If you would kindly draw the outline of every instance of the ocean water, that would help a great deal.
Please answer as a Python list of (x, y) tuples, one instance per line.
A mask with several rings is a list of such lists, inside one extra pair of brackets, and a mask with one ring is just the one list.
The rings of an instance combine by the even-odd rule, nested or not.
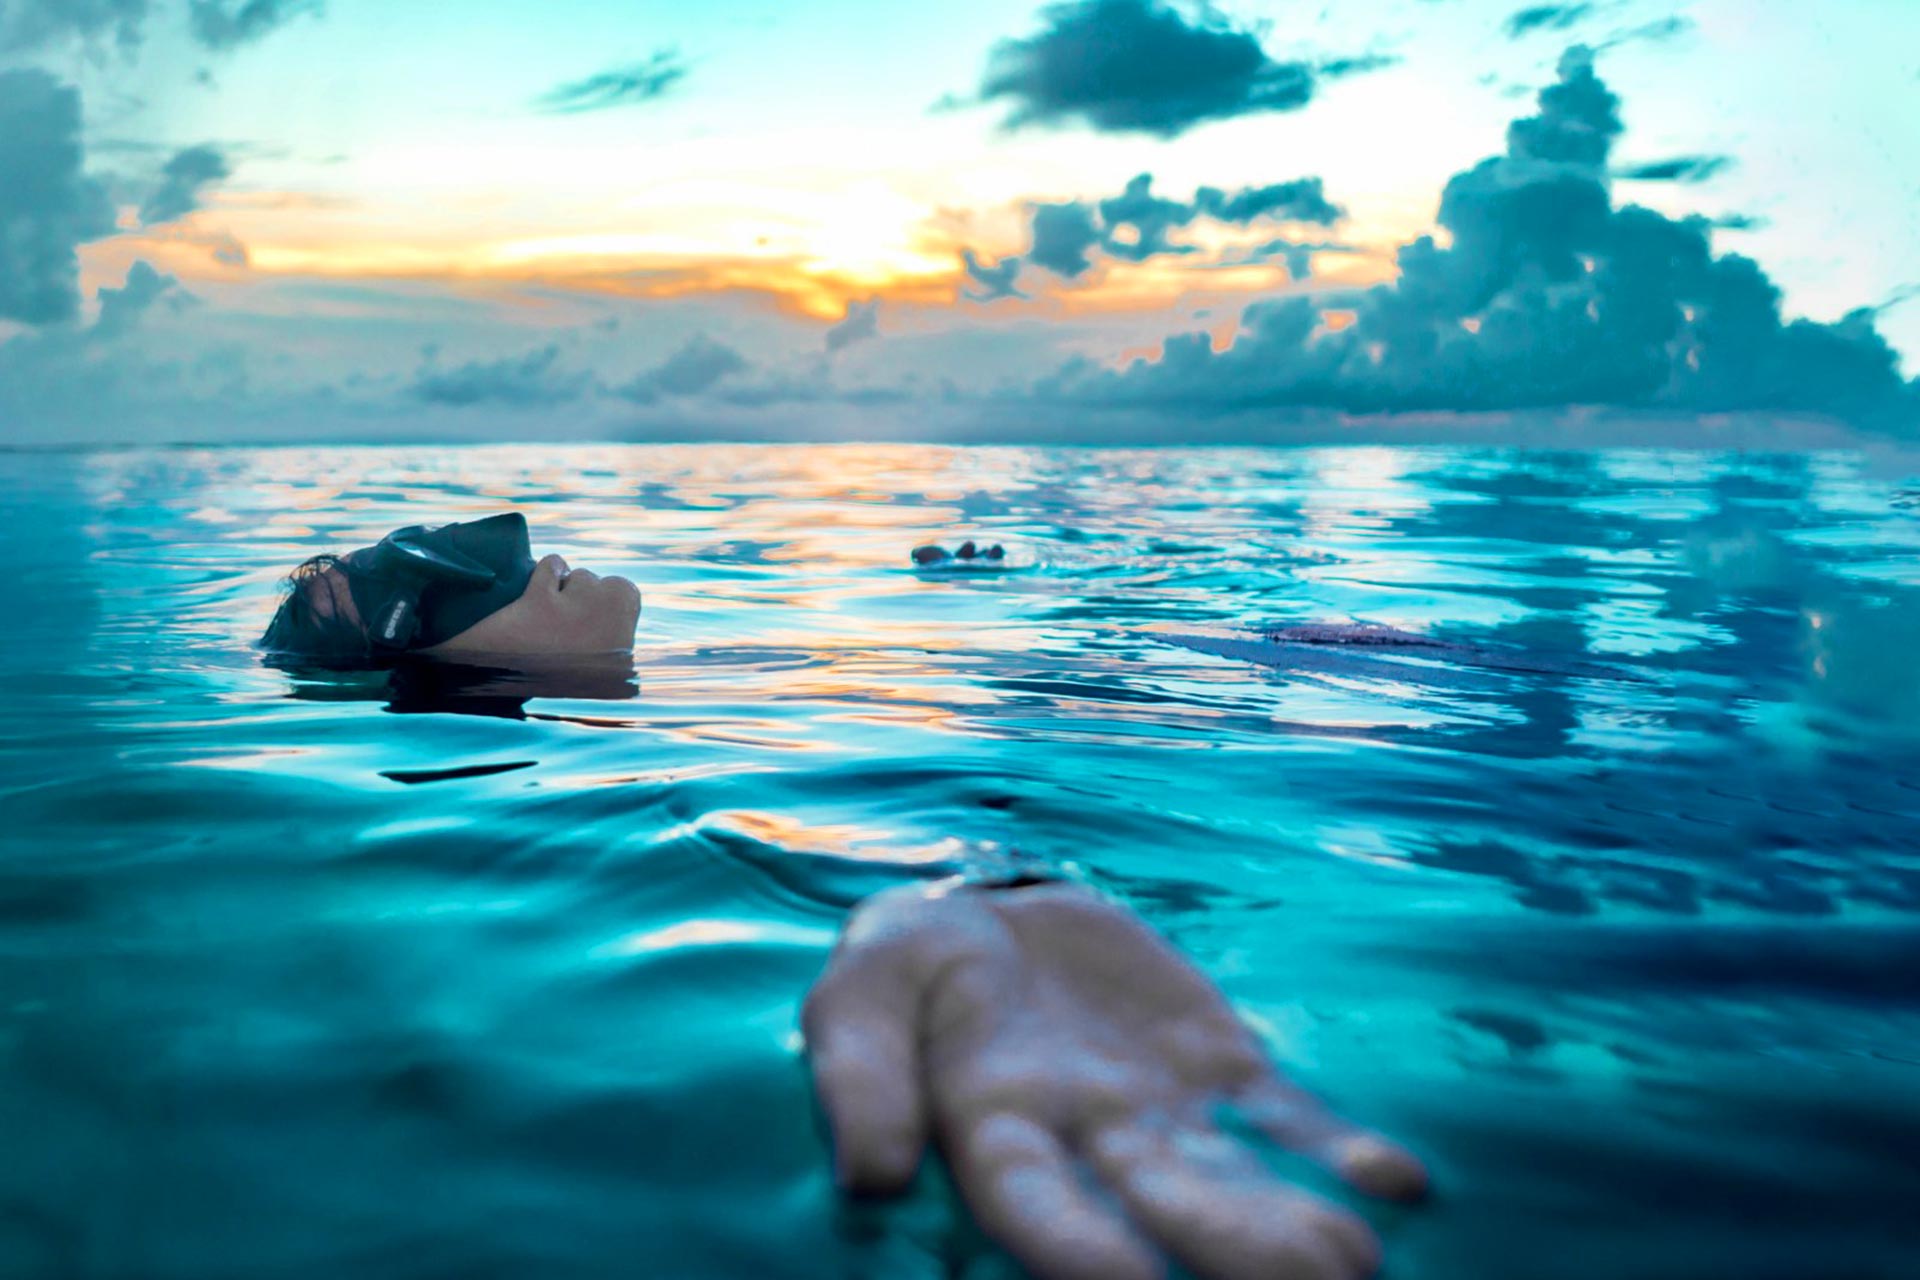
[[(1134, 907), (1220, 982), (1295, 1077), (1429, 1157), (1440, 1194), (1421, 1210), (1370, 1213), (1405, 1280), (1910, 1279), (1920, 1272), (1920, 521), (1908, 483), (1853, 457), (1400, 449), (1138, 451), (718, 446), (243, 450), (0, 455), (0, 565), (0, 1277), (48, 1277), (989, 1277), (1014, 1273), (964, 1222), (936, 1171), (898, 1206), (838, 1205), (795, 1041), (796, 1010), (851, 900), (939, 865), (1016, 850), (1081, 874)], [(647, 597), (631, 678), (411, 684), (284, 673), (251, 651), (285, 569), (311, 553), (512, 506), (530, 515), (537, 549), (636, 579)], [(1460, 647), (1293, 646), (1274, 667), (1165, 642), (1165, 633), (1354, 622), (1388, 625)], [(912, 545), (973, 536), (1009, 547), (1007, 573), (916, 573)]]

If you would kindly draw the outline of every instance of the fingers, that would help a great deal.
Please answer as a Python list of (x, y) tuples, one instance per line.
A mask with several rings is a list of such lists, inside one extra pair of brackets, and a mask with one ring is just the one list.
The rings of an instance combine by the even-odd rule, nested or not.
[(945, 1153), (963, 1195), (981, 1226), (1039, 1280), (1158, 1280), (1165, 1272), (1158, 1255), (1128, 1224), (1121, 1214), (1089, 1191), (1067, 1153), (1050, 1133), (1028, 1119), (998, 1112), (945, 1138)]
[(1375, 1133), (1341, 1119), (1310, 1095), (1273, 1080), (1264, 1080), (1242, 1092), (1234, 1101), (1247, 1121), (1278, 1144), (1315, 1161), (1363, 1193), (1387, 1200), (1410, 1202), (1423, 1198), (1428, 1190), (1428, 1176), (1421, 1162), (1404, 1148)]
[[(1210, 1157), (1165, 1134), (1135, 1126), (1122, 1126), (1098, 1135), (1088, 1148), (1095, 1167), (1119, 1196), (1128, 1214), (1171, 1254), (1205, 1280), (1364, 1280), (1378, 1270), (1381, 1249), (1370, 1228), (1350, 1212), (1276, 1181), (1249, 1163), (1235, 1167), (1222, 1157)], [(1222, 1136), (1198, 1136), (1207, 1146), (1230, 1146)]]
[(926, 1141), (927, 1124), (919, 1063), (916, 995), (901, 967), (853, 950), (839, 952), (805, 1001), (801, 1018), (815, 1089), (827, 1118), (833, 1141), (836, 1183), (850, 1194), (885, 1195), (903, 1192), (915, 1176)]

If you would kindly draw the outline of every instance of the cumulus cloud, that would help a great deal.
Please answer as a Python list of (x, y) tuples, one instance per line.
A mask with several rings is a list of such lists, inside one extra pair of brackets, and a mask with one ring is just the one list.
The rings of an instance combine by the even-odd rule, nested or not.
[(256, 42), (303, 14), (319, 14), (324, 9), (324, 0), (189, 0), (190, 29), (196, 41), (209, 50), (223, 52)]
[(8, 0), (0, 5), (0, 52), (26, 52), (71, 39), (92, 43), (109, 37), (125, 51), (139, 45), (149, 7), (148, 0)]
[(1040, 204), (1035, 207), (1031, 225), (1031, 246), (1026, 256), (1027, 260), (1058, 275), (1071, 278), (1085, 272), (1092, 265), (1088, 253), (1102, 242), (1102, 236), (1090, 207), (1080, 202), (1067, 202), (1056, 204)]
[(1531, 6), (1512, 13), (1502, 26), (1509, 37), (1517, 39), (1539, 31), (1565, 31), (1591, 14), (1594, 7), (1592, 3), (1570, 3)]
[(1616, 169), (1613, 176), (1623, 180), (1648, 181), (1669, 181), (1693, 184), (1707, 182), (1733, 166), (1733, 158), (1723, 155), (1691, 155), (1626, 166)]
[(664, 96), (687, 75), (688, 69), (675, 50), (664, 49), (656, 52), (645, 62), (611, 70), (557, 87), (534, 101), (536, 109), (551, 114), (576, 114), (651, 102)]
[(83, 173), (82, 117), (80, 93), (39, 70), (0, 72), (0, 222), (0, 317), (35, 326), (72, 321), (79, 307), (77, 246), (113, 232), (113, 210), (102, 187)]
[(110, 339), (131, 331), (155, 304), (166, 298), (183, 299), (189, 296), (178, 291), (178, 278), (160, 272), (143, 260), (133, 263), (120, 290), (103, 287), (96, 292), (101, 306), (92, 333), (101, 338)]
[(1243, 226), (1262, 219), (1331, 225), (1343, 219), (1345, 212), (1326, 197), (1319, 177), (1230, 191), (1202, 186), (1191, 201), (1171, 200), (1152, 193), (1153, 175), (1142, 173), (1129, 181), (1120, 195), (1089, 203), (1081, 201), (1035, 205), (1027, 261), (1065, 278), (1075, 278), (1091, 268), (1093, 250), (1135, 263), (1160, 255), (1188, 255), (1194, 247), (1171, 240), (1171, 233), (1203, 218)]
[[(1779, 291), (1757, 264), (1741, 255), (1712, 252), (1712, 223), (1613, 202), (1607, 163), (1620, 127), (1618, 100), (1596, 74), (1589, 49), (1575, 47), (1562, 60), (1557, 81), (1539, 94), (1538, 111), (1509, 128), (1506, 150), (1449, 180), (1437, 216), (1450, 241), (1423, 235), (1399, 249), (1397, 280), (1336, 300), (1298, 296), (1263, 301), (1246, 308), (1233, 345), (1218, 353), (1205, 332), (1168, 338), (1161, 358), (1115, 372), (1081, 366), (1065, 369), (1043, 388), (1051, 393), (1118, 404), (1247, 409), (1268, 406), (1317, 406), (1349, 411), (1509, 409), (1574, 404), (1712, 411), (1767, 410), (1822, 414), (1889, 432), (1920, 436), (1920, 384), (1903, 381), (1896, 356), (1865, 308), (1831, 324), (1783, 318)], [(1345, 313), (1336, 327), (1323, 312), (1336, 305)]]
[(141, 222), (148, 227), (178, 220), (199, 208), (201, 195), (206, 187), (231, 176), (231, 168), (224, 153), (216, 146), (200, 145), (180, 150), (162, 168), (156, 187), (143, 202), (140, 211)]
[(624, 386), (615, 389), (614, 394), (636, 403), (649, 404), (662, 398), (703, 394), (725, 380), (748, 370), (749, 362), (735, 350), (703, 334), (697, 334), (660, 364)]
[(964, 290), (963, 295), (970, 300), (983, 303), (1008, 298), (1024, 299), (1029, 296), (1016, 286), (1023, 259), (1017, 256), (1007, 256), (991, 267), (984, 264), (971, 249), (962, 249), (962, 266), (968, 277), (981, 287), (977, 290)]
[(1002, 41), (992, 50), (978, 97), (983, 102), (1004, 100), (1009, 108), (1004, 127), (1083, 125), (1099, 131), (1174, 137), (1201, 123), (1260, 112), (1295, 110), (1309, 102), (1315, 87), (1314, 67), (1304, 62), (1280, 62), (1269, 57), (1253, 33), (1234, 27), (1207, 5), (1196, 6), (1191, 17), (1161, 0), (1068, 0), (1043, 9), (1043, 29), (1029, 37)]
[(560, 348), (555, 344), (525, 354), (491, 361), (473, 361), (452, 369), (422, 368), (409, 390), (414, 398), (429, 403), (457, 407), (491, 404), (526, 408), (546, 407), (577, 400), (591, 390), (595, 382), (590, 374), (559, 369)]
[(880, 300), (876, 298), (865, 302), (849, 301), (844, 317), (826, 332), (825, 346), (828, 353), (836, 353), (855, 343), (877, 337)]
[[(1151, 192), (1152, 176), (1143, 173), (1128, 182), (1121, 195), (1101, 200), (1098, 205), (1100, 221), (1105, 230), (1104, 247), (1113, 256), (1136, 262), (1161, 254), (1184, 254), (1193, 252), (1192, 246), (1170, 243), (1170, 232), (1188, 225), (1196, 214), (1192, 206), (1156, 196)], [(1128, 234), (1120, 235), (1123, 227)]]

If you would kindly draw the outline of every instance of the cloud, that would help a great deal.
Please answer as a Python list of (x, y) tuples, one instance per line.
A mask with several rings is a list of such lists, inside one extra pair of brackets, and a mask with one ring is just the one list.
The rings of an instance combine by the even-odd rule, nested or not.
[(825, 339), (827, 353), (836, 353), (855, 343), (877, 337), (880, 299), (875, 298), (865, 302), (849, 301), (844, 318), (828, 330)]
[(1001, 41), (992, 51), (979, 93), (980, 102), (1004, 100), (1010, 105), (1004, 127), (1084, 125), (1101, 132), (1138, 133), (1170, 139), (1204, 122), (1261, 112), (1299, 109), (1311, 99), (1315, 87), (1314, 67), (1303, 62), (1279, 62), (1267, 56), (1255, 34), (1235, 28), (1208, 6), (1197, 6), (1191, 19), (1162, 0), (1069, 0), (1043, 9), (1043, 29), (1031, 37)]
[(190, 29), (195, 40), (209, 51), (225, 52), (260, 40), (302, 14), (319, 14), (324, 9), (324, 0), (189, 0)]
[(979, 291), (967, 290), (962, 293), (969, 300), (985, 303), (1007, 298), (1025, 299), (1029, 296), (1016, 286), (1023, 259), (1017, 256), (1004, 257), (992, 267), (986, 266), (971, 249), (962, 249), (963, 268), (968, 277), (981, 286)]
[(91, 332), (101, 338), (110, 339), (131, 331), (154, 304), (165, 298), (183, 299), (189, 296), (178, 291), (178, 278), (161, 273), (142, 259), (131, 266), (121, 289), (102, 288), (96, 291), (101, 308)]
[(79, 309), (77, 246), (113, 232), (113, 209), (101, 185), (84, 175), (81, 99), (78, 91), (37, 70), (0, 72), (0, 222), (0, 318), (39, 326), (71, 321)]
[(1364, 54), (1333, 58), (1320, 62), (1315, 69), (1320, 77), (1326, 79), (1338, 79), (1385, 69), (1400, 64), (1403, 60), (1400, 56), (1381, 53)]
[(204, 187), (231, 176), (231, 168), (223, 152), (215, 146), (201, 145), (180, 150), (163, 167), (158, 184), (141, 205), (140, 218), (143, 225), (152, 226), (178, 220), (200, 207), (200, 196)]
[(70, 39), (91, 43), (110, 36), (122, 50), (131, 50), (140, 43), (149, 6), (148, 0), (8, 0), (0, 5), (0, 52), (27, 52)]
[(614, 390), (614, 394), (636, 403), (649, 404), (662, 398), (695, 395), (706, 392), (725, 380), (749, 369), (749, 362), (735, 350), (702, 334), (697, 334), (659, 365), (627, 384)]
[(1539, 31), (1565, 31), (1593, 13), (1592, 3), (1570, 3), (1531, 6), (1513, 13), (1503, 24), (1504, 31), (1511, 38), (1518, 39)]
[(1221, 265), (1232, 266), (1278, 258), (1284, 262), (1290, 279), (1295, 282), (1311, 279), (1314, 254), (1323, 253), (1352, 254), (1360, 251), (1354, 245), (1335, 241), (1305, 241), (1282, 237), (1248, 250), (1243, 257), (1226, 259)]
[(1578, 167), (1564, 176), (1579, 184), (1590, 180), (1585, 168), (1603, 165), (1623, 127), (1618, 114), (1619, 100), (1594, 73), (1591, 51), (1577, 45), (1561, 58), (1558, 81), (1539, 92), (1538, 114), (1513, 121), (1508, 130), (1508, 156), (1488, 159), (1471, 174), (1458, 175), (1452, 183), (1498, 187), (1508, 176), (1524, 179), (1539, 175), (1525, 166), (1536, 160)]
[(1031, 227), (1031, 246), (1026, 256), (1027, 260), (1060, 276), (1071, 278), (1084, 273), (1091, 265), (1088, 253), (1102, 242), (1103, 237), (1095, 223), (1093, 210), (1080, 201), (1055, 204), (1041, 203), (1035, 207)]
[(1229, 194), (1212, 187), (1199, 187), (1193, 203), (1194, 213), (1225, 222), (1244, 225), (1263, 217), (1284, 221), (1296, 221), (1331, 226), (1344, 218), (1346, 212), (1325, 197), (1321, 178), (1310, 177), (1281, 183), (1248, 188)]
[(1653, 43), (1664, 43), (1694, 30), (1696, 24), (1691, 19), (1684, 16), (1671, 16), (1665, 18), (1627, 28), (1616, 32), (1603, 42), (1596, 46), (1596, 51), (1603, 52), (1622, 45), (1638, 41)]
[(1331, 225), (1344, 218), (1344, 211), (1326, 198), (1321, 180), (1315, 177), (1228, 192), (1215, 187), (1201, 186), (1191, 201), (1183, 202), (1154, 195), (1152, 174), (1142, 173), (1130, 180), (1120, 195), (1090, 204), (1081, 201), (1036, 205), (1032, 223), (1032, 244), (1025, 259), (1070, 280), (1092, 267), (1091, 251), (1098, 249), (1114, 257), (1137, 263), (1159, 255), (1183, 256), (1196, 252), (1192, 246), (1171, 241), (1170, 234), (1202, 218), (1243, 227), (1261, 218)]
[(645, 62), (611, 70), (577, 81), (564, 84), (535, 100), (535, 109), (552, 114), (575, 114), (652, 102), (665, 95), (689, 73), (676, 50), (664, 49), (656, 52)]
[(559, 346), (549, 345), (521, 356), (470, 362), (448, 371), (423, 367), (409, 390), (414, 398), (429, 403), (457, 407), (494, 404), (518, 407), (545, 407), (577, 400), (594, 388), (592, 375), (558, 370)]
[[(72, 41), (91, 47), (109, 39), (124, 53), (133, 53), (144, 40), (146, 26), (155, 9), (152, 0), (0, 0), (0, 53), (26, 53)], [(186, 0), (189, 32), (196, 43), (211, 52), (226, 52), (261, 39), (301, 14), (322, 12), (325, 0)]]
[(1621, 167), (1614, 170), (1614, 177), (1624, 180), (1645, 181), (1673, 181), (1690, 184), (1702, 183), (1715, 177), (1733, 166), (1734, 160), (1726, 155), (1691, 155)]
[[(1151, 191), (1152, 175), (1142, 174), (1129, 181), (1120, 196), (1100, 200), (1098, 205), (1100, 220), (1105, 229), (1104, 248), (1114, 256), (1137, 262), (1161, 254), (1186, 254), (1194, 251), (1193, 247), (1168, 242), (1169, 233), (1190, 223), (1197, 212), (1192, 206), (1153, 195)], [(1131, 233), (1130, 238), (1121, 238), (1116, 235), (1123, 227)]]
[[(1449, 242), (1423, 235), (1399, 249), (1397, 280), (1336, 299), (1289, 296), (1249, 305), (1231, 347), (1218, 352), (1205, 332), (1169, 337), (1160, 358), (1117, 372), (1080, 365), (1067, 368), (1041, 386), (1044, 393), (1121, 406), (1171, 406), (1222, 411), (1304, 405), (1352, 412), (1504, 410), (1579, 404), (1705, 412), (1761, 410), (1821, 415), (1911, 438), (1920, 437), (1920, 384), (1903, 381), (1894, 352), (1863, 308), (1832, 324), (1783, 319), (1779, 291), (1756, 263), (1738, 254), (1714, 255), (1711, 223), (1613, 203), (1606, 163), (1620, 128), (1617, 99), (1595, 73), (1589, 49), (1575, 47), (1562, 60), (1557, 81), (1540, 93), (1538, 113), (1512, 123), (1506, 150), (1449, 180), (1437, 216)], [(1343, 310), (1338, 328), (1322, 312)]]

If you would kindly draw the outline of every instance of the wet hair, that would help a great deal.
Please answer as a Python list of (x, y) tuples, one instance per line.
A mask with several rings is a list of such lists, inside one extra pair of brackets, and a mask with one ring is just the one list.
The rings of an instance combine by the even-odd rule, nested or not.
[(335, 555), (318, 555), (298, 565), (286, 579), (287, 592), (260, 642), (270, 653), (333, 662), (365, 661), (373, 649), (363, 624), (357, 618), (343, 560)]

